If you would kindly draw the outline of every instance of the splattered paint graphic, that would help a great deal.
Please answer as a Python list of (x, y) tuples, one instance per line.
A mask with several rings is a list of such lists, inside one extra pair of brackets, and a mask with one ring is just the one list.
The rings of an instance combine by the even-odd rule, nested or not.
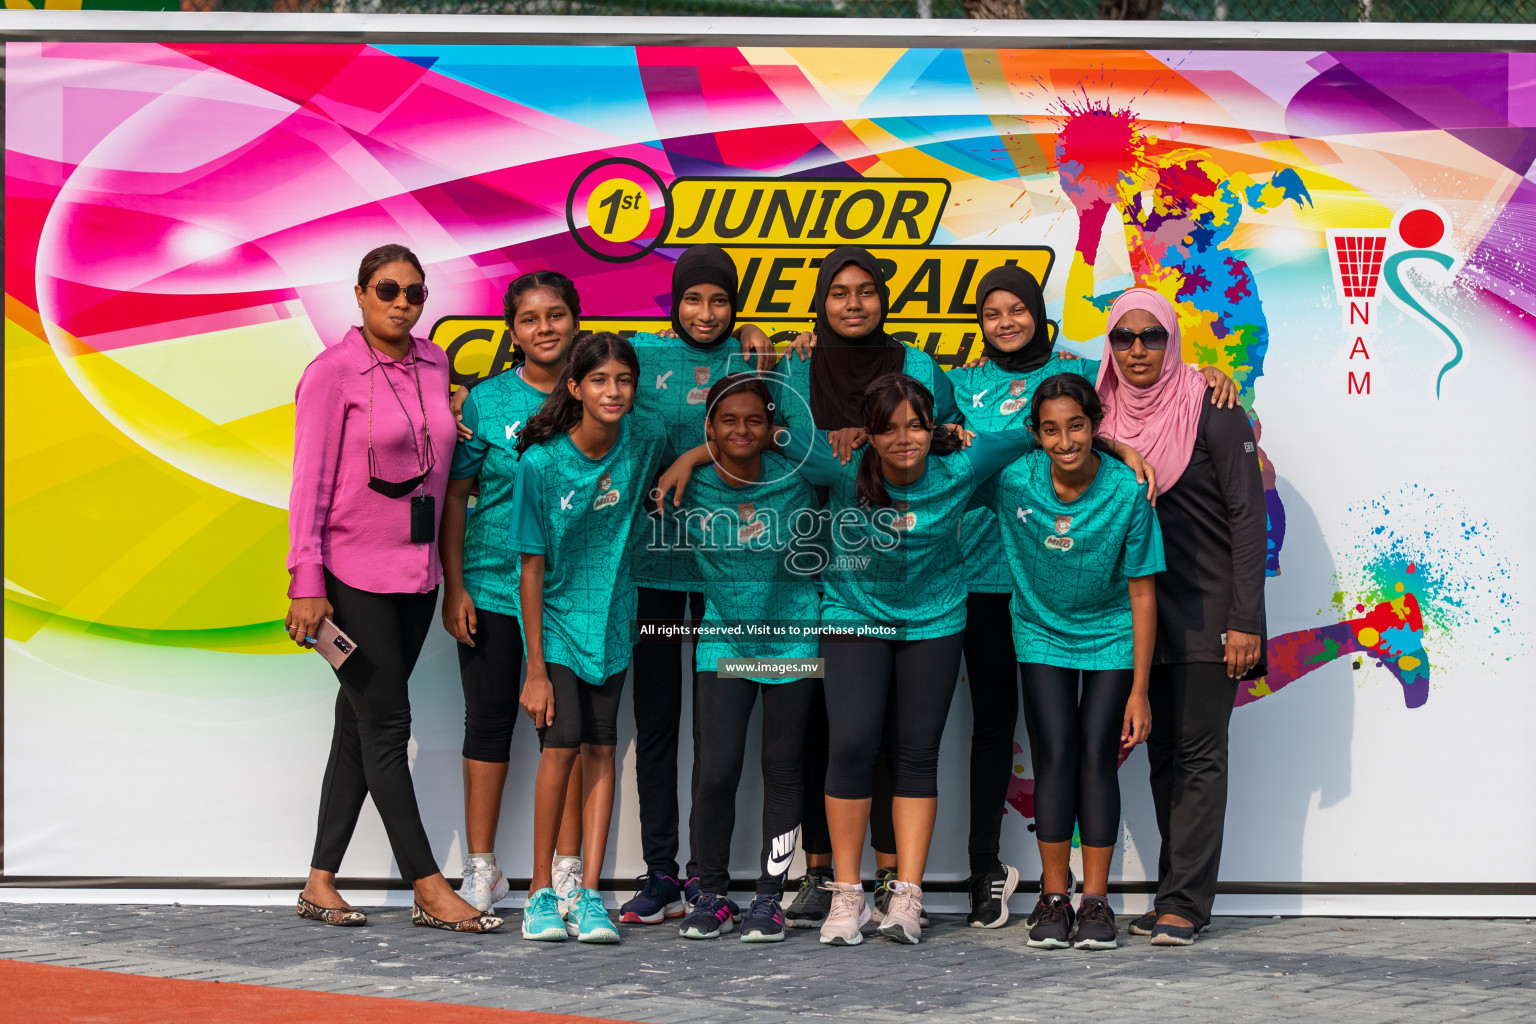
[[(1288, 202), (1311, 206), (1311, 196), (1296, 170), (1278, 166), (1261, 182), (1244, 173), (1230, 174), (1205, 152), (1162, 142), (1146, 132), (1131, 109), (1089, 99), (1081, 103), (1065, 101), (1055, 154), (1062, 187), (1079, 215), (1079, 228), (1067, 286), (1063, 333), (1081, 341), (1105, 333), (1107, 310), (1119, 290), (1098, 294), (1099, 247), (1108, 210), (1117, 209), (1123, 222), (1133, 284), (1159, 291), (1178, 311), (1185, 358), (1196, 366), (1215, 365), (1239, 384), (1241, 402), (1256, 424), (1254, 385), (1262, 373), (1271, 339), (1252, 268), (1231, 245), (1245, 209), (1264, 214)], [(1274, 470), (1262, 448), (1269, 525), (1265, 573), (1278, 576), (1285, 529), (1284, 510), (1274, 486)], [(1176, 124), (1168, 127), (1170, 136), (1180, 135)]]

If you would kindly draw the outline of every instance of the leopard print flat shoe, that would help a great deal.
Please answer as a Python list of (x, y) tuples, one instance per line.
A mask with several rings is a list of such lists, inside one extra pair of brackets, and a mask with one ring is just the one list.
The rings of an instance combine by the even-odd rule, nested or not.
[(353, 908), (327, 908), (314, 904), (300, 895), (297, 904), (298, 915), (302, 918), (316, 920), (332, 926), (351, 927), (361, 926), (367, 924), (367, 917), (364, 912)]
[(414, 904), (411, 919), (413, 925), (428, 927), (457, 932), (482, 933), (493, 931), (500, 928), (503, 923), (503, 918), (494, 914), (482, 913), (477, 916), (458, 921), (445, 921), (427, 912), (418, 904)]

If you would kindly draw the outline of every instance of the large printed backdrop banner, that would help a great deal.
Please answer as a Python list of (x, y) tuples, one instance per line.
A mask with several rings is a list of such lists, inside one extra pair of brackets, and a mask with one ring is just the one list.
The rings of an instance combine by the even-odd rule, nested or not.
[[(1189, 359), (1233, 375), (1261, 437), (1270, 520), (1270, 676), (1239, 693), (1224, 878), (1257, 882), (1524, 883), (1533, 881), (1536, 692), (1522, 655), (1531, 624), (1531, 395), (1535, 392), (1536, 56), (1483, 53), (981, 50), (899, 48), (391, 46), (11, 42), (5, 50), (6, 449), (4, 870), (8, 876), (297, 876), (306, 866), (335, 685), (323, 661), (285, 644), (284, 558), (296, 380), (309, 359), (353, 323), (352, 276), (364, 250), (401, 240), (423, 257), (431, 293), (424, 322), (463, 380), (513, 359), (498, 313), (510, 277), (554, 267), (579, 282), (587, 325), (635, 330), (666, 316), (671, 263), (686, 244), (710, 240), (730, 247), (744, 279), (743, 317), (780, 334), (806, 326), (817, 257), (846, 240), (869, 245), (892, 271), (892, 328), (950, 365), (976, 346), (971, 292), (987, 268), (1012, 259), (1042, 276), (1064, 350), (1098, 356), (1110, 297), (1133, 282), (1156, 288), (1177, 304)], [(458, 758), (462, 706), (451, 639), (439, 632), (416, 670), (414, 764), (428, 828), (450, 876), (463, 853)], [(936, 878), (963, 878), (969, 705), (959, 698), (945, 740)], [(1127, 814), (1116, 876), (1139, 881), (1155, 870), (1156, 835), (1140, 751), (1122, 769)], [(510, 873), (527, 874), (533, 738), (518, 735), (500, 845)], [(1022, 748), (1009, 797), (1004, 854), (1033, 875), (1032, 782)], [(395, 874), (381, 828), (369, 811), (343, 874), (382, 878)], [(629, 755), (611, 874), (641, 871)], [(733, 860), (737, 877), (754, 873), (755, 814), (742, 813)]]

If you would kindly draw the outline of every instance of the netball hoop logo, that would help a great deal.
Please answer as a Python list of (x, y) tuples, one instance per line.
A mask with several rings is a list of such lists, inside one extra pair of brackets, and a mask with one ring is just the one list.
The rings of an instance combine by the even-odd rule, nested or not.
[(1351, 338), (1347, 389), (1349, 394), (1370, 394), (1370, 362), (1375, 341), (1377, 303), (1384, 285), (1386, 296), (1405, 313), (1444, 334), (1452, 349), (1452, 357), (1441, 367), (1434, 385), (1438, 399), (1444, 375), (1462, 360), (1463, 350), (1454, 328), (1446, 322), (1447, 318), (1422, 297), (1416, 284), (1403, 278), (1402, 266), (1412, 260), (1430, 260), (1446, 271), (1445, 283), (1455, 279), (1461, 268), (1463, 256), (1441, 250), (1454, 246), (1449, 236), (1450, 219), (1440, 207), (1427, 202), (1400, 208), (1388, 229), (1326, 229), (1326, 238), (1336, 292), (1343, 316), (1346, 338)]

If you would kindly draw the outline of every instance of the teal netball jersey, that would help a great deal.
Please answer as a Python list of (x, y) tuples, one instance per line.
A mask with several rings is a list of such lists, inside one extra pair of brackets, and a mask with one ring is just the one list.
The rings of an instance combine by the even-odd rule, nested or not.
[[(709, 349), (695, 347), (680, 339), (667, 339), (651, 333), (639, 333), (630, 338), (640, 362), (641, 374), (637, 383), (635, 409), (662, 422), (672, 451), (685, 452), (704, 442), (705, 400), (712, 385), (726, 374), (751, 369), (741, 355), (739, 342), (729, 337)], [(633, 568), (636, 585), (665, 590), (700, 591), (702, 583), (695, 561), (685, 545), (674, 542), (683, 538), (682, 531), (653, 522), (647, 525), (651, 536), (639, 538)]]
[(1002, 544), (1014, 585), (1011, 607), (1017, 660), (1081, 670), (1125, 669), (1133, 667), (1133, 637), (1127, 579), (1156, 574), (1165, 568), (1162, 540), (1156, 515), (1133, 471), (1112, 457), (1100, 454), (1100, 465), (1088, 489), (1071, 502), (1060, 501), (1051, 479), (1050, 458), (1037, 450), (1005, 469), (989, 486), (990, 498), (1001, 524)]
[[(697, 645), (696, 661), (701, 671), (717, 671), (719, 659), (762, 658), (815, 658), (818, 654), (819, 594), (801, 558), (803, 544), (816, 526), (818, 503), (814, 490), (789, 460), (773, 452), (764, 452), (759, 480), (739, 487), (723, 479), (712, 464), (696, 468), (686, 491), (681, 519), (686, 528), (703, 583), (705, 601), (704, 632)], [(752, 675), (753, 680), (764, 683), (785, 683), (786, 679)]]
[(823, 586), (822, 627), (824, 636), (835, 638), (864, 630), (866, 635), (895, 640), (917, 640), (957, 633), (965, 627), (966, 572), (958, 542), (962, 513), (980, 485), (1036, 444), (1030, 432), (1018, 430), (976, 436), (970, 447), (947, 456), (929, 455), (921, 478), (907, 486), (886, 485), (893, 505), (882, 508), (861, 507), (855, 481), (863, 457), (876, 457), (867, 447), (856, 452), (847, 465), (841, 465), (825, 440), (808, 445), (791, 440), (784, 454), (802, 463), (801, 472), (809, 482), (830, 487), (827, 563), (821, 574)]
[(463, 574), (466, 589), (476, 607), (511, 616), (519, 615), (519, 554), (505, 544), (514, 516), (513, 494), (519, 457), (515, 446), (524, 426), (548, 396), (522, 379), (520, 368), (491, 377), (470, 391), (462, 411), (463, 420), (474, 436), (457, 443), (450, 472), (451, 479), (478, 477), (479, 495), (467, 521), (463, 555)]
[[(804, 432), (807, 437), (816, 434), (810, 407), (806, 364), (793, 354), (780, 354), (777, 366), (769, 378), (776, 405), (774, 412), (776, 422), (787, 428), (789, 434)], [(906, 345), (902, 371), (922, 383), (934, 396), (936, 423), (958, 423), (962, 421), (949, 376), (932, 356), (915, 346)], [(780, 437), (781, 448), (788, 435)]]
[(566, 666), (585, 681), (598, 686), (629, 665), (632, 655), (637, 602), (630, 564), (632, 535), (642, 521), (641, 502), (670, 454), (661, 422), (633, 412), (623, 418), (617, 440), (601, 459), (588, 458), (565, 434), (527, 449), (518, 464), (508, 545), (512, 551), (545, 555), (543, 634), (545, 661)]
[[(973, 431), (998, 431), (1027, 426), (1028, 413), (1035, 389), (1045, 379), (1063, 373), (1077, 374), (1092, 383), (1096, 381), (1100, 364), (1098, 360), (1052, 358), (1042, 367), (1024, 374), (1009, 373), (990, 361), (980, 366), (950, 370), (949, 376), (965, 427)], [(997, 516), (991, 508), (974, 508), (966, 512), (961, 534), (962, 555), (968, 570), (968, 590), (973, 593), (1012, 593), (1012, 579), (1004, 562)]]

